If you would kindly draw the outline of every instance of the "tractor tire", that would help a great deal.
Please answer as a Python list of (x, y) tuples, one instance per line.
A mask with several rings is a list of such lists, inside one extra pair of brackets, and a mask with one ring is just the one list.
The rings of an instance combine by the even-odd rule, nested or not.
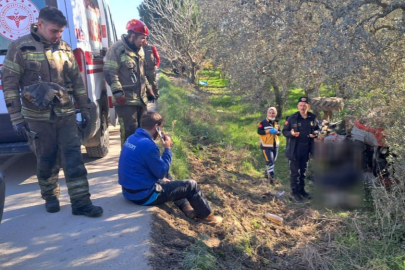
[(313, 98), (311, 101), (311, 106), (312, 110), (317, 111), (325, 111), (329, 112), (334, 111), (338, 111), (342, 110), (344, 106), (344, 102), (342, 98), (338, 98), (334, 97), (330, 98), (323, 98), (319, 97), (317, 98)]
[(101, 123), (100, 128), (98, 132), (100, 132), (100, 143), (98, 146), (92, 147), (86, 147), (86, 151), (88, 156), (94, 158), (102, 158), (106, 156), (108, 154), (109, 150), (109, 136), (108, 123), (106, 115), (103, 112), (101, 118)]

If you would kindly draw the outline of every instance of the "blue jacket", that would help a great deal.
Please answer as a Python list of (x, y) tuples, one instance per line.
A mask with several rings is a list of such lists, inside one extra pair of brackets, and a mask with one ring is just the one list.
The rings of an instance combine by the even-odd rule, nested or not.
[(155, 183), (166, 176), (169, 170), (172, 158), (172, 154), (170, 149), (165, 149), (161, 157), (160, 154), (160, 150), (150, 134), (145, 130), (141, 128), (138, 128), (135, 133), (128, 138), (122, 148), (118, 168), (118, 173), (119, 183), (122, 187), (130, 190), (139, 191), (135, 193), (130, 193), (123, 189), (123, 194), (126, 199), (136, 201), (141, 201), (146, 198), (152, 196), (148, 203), (156, 199), (159, 194), (153, 194), (155, 190)]

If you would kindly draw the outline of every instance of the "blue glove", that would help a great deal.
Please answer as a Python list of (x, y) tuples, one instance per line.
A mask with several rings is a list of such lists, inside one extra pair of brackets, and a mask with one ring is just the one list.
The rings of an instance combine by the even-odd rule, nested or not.
[(274, 128), (271, 128), (269, 132), (271, 134), (278, 134), (278, 130)]

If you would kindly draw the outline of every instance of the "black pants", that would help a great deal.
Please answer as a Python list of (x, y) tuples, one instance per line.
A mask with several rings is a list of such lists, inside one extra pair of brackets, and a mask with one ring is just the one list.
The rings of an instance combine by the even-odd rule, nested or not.
[(42, 198), (46, 200), (57, 198), (60, 192), (58, 178), (59, 171), (58, 156), (59, 151), (61, 159), (67, 186), (72, 206), (76, 207), (80, 207), (91, 203), (90, 199), (89, 186), (87, 178), (87, 171), (84, 165), (81, 150), (81, 143), (78, 132), (75, 114), (64, 117), (56, 117), (51, 121), (39, 121), (27, 120), (30, 130), (36, 133), (35, 139), (30, 138), (30, 142), (37, 159), (37, 177), (41, 190)]
[(293, 193), (298, 193), (303, 190), (305, 186), (305, 182), (304, 180), (306, 176), (306, 172), (308, 164), (310, 151), (310, 145), (306, 145), (298, 144), (296, 149), (295, 158), (294, 160), (290, 159), (289, 161), (290, 175), (290, 182)]
[(180, 180), (178, 181), (163, 182), (161, 181), (158, 183), (162, 186), (162, 190), (158, 198), (153, 202), (147, 205), (151, 206), (163, 204), (170, 201), (173, 201), (175, 205), (181, 209), (189, 202), (193, 208), (198, 216), (198, 217), (203, 218), (207, 217), (212, 211), (205, 197), (202, 193), (198, 186), (197, 182), (194, 180)]

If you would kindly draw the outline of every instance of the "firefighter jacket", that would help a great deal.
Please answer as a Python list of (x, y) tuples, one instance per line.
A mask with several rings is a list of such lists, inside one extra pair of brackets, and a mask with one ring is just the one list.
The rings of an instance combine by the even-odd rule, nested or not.
[[(51, 118), (52, 112), (57, 116), (67, 116), (75, 113), (75, 108), (71, 97), (73, 96), (80, 108), (89, 108), (89, 102), (82, 78), (79, 72), (78, 66), (71, 48), (65, 41), (61, 40), (54, 44), (49, 43), (37, 33), (37, 24), (31, 25), (31, 33), (18, 39), (9, 45), (8, 51), (2, 67), (2, 85), (7, 108), (13, 125), (21, 123), (24, 119), (46, 121)], [(33, 103), (23, 96), (20, 98), (20, 91), (30, 86), (43, 82), (55, 83), (63, 87), (69, 87), (70, 91), (64, 91), (64, 95), (61, 98), (63, 102), (57, 103), (50, 107), (40, 109)]]
[(144, 46), (143, 48), (145, 56), (145, 68), (147, 71), (154, 70), (155, 65), (156, 66), (159, 67), (160, 62), (160, 58), (158, 54), (157, 50), (155, 46)]
[[(261, 148), (273, 148), (274, 146), (278, 147), (279, 145), (279, 140), (278, 135), (280, 135), (280, 126), (278, 120), (273, 121), (266, 118), (259, 124), (257, 132), (260, 136)], [(278, 133), (276, 134), (271, 134), (267, 132), (272, 128), (273, 128), (277, 129)]]
[[(292, 115), (288, 117), (284, 127), (282, 131), (283, 135), (287, 138), (287, 142), (285, 154), (287, 158), (291, 160), (296, 160), (296, 155), (295, 157), (297, 146), (304, 133), (306, 139), (301, 143), (309, 145), (308, 150), (309, 148), (309, 154), (313, 153), (314, 143), (314, 139), (309, 137), (309, 134), (313, 134), (315, 130), (319, 130), (319, 126), (315, 114), (308, 112), (307, 117), (304, 122), (299, 112), (297, 112)], [(291, 135), (291, 129), (297, 132), (300, 132), (301, 137), (295, 137)]]
[(121, 97), (123, 95), (125, 96), (127, 105), (141, 105), (146, 106), (148, 101), (146, 91), (146, 79), (144, 69), (144, 52), (141, 47), (137, 52), (131, 49), (126, 40), (126, 35), (123, 35), (120, 41), (117, 41), (108, 51), (105, 59), (104, 74), (107, 82), (110, 86), (114, 97), (113, 101), (116, 106), (115, 98)]

